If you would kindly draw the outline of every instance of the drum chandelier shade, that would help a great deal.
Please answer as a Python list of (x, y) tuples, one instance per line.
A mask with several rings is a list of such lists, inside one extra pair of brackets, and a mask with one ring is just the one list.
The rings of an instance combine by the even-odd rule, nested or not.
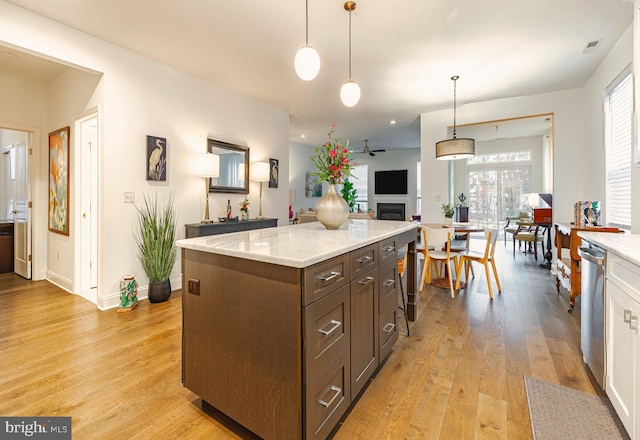
[(344, 3), (344, 9), (349, 12), (349, 78), (342, 86), (340, 92), (340, 97), (343, 104), (348, 107), (353, 107), (359, 102), (361, 94), (359, 85), (351, 79), (351, 13), (356, 7), (356, 3), (353, 1), (348, 1)]
[(295, 70), (297, 74), (302, 80), (309, 81), (313, 80), (318, 75), (321, 64), (319, 55), (315, 48), (309, 45), (308, 40), (308, 0), (306, 0), (306, 32), (305, 45), (298, 50), (295, 57), (294, 64)]
[(458, 139), (456, 136), (456, 82), (459, 76), (454, 76), (450, 78), (454, 81), (454, 113), (453, 138), (437, 142), (435, 146), (436, 148), (436, 159), (441, 160), (453, 160), (469, 158), (475, 155), (475, 140), (470, 138), (462, 138)]

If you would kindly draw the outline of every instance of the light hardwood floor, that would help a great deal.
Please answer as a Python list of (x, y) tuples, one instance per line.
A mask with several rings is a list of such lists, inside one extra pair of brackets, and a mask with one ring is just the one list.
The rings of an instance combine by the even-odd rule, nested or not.
[[(483, 269), (478, 271), (468, 287), (451, 300), (448, 290), (427, 286), (421, 294), (421, 312), (417, 321), (411, 324), (411, 338), (402, 335), (389, 358), (336, 433), (334, 439), (521, 439), (532, 439), (523, 375), (530, 375), (590, 393), (597, 393), (582, 363), (579, 340), (580, 300), (573, 314), (567, 314), (567, 292), (557, 295), (552, 274), (539, 268), (532, 255), (511, 254), (511, 244), (499, 243), (496, 257), (504, 291), (498, 295), (494, 284), (494, 301), (489, 301)], [(27, 282), (12, 274), (0, 275), (0, 416), (72, 416), (74, 439), (237, 439), (249, 436), (239, 428), (219, 421), (202, 411), (199, 398), (181, 385), (181, 293), (174, 292), (170, 301), (156, 305), (143, 300), (136, 310), (125, 314), (98, 311), (95, 306), (44, 281)]]

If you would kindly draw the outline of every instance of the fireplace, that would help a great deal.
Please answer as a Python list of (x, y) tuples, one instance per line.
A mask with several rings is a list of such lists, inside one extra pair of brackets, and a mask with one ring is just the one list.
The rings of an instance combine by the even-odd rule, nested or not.
[(377, 220), (394, 220), (403, 221), (406, 219), (405, 210), (405, 203), (377, 203)]

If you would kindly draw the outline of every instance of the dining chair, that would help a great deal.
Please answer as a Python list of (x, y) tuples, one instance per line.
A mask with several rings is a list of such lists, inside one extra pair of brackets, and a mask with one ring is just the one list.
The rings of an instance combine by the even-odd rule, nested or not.
[(405, 322), (406, 322), (407, 336), (410, 336), (410, 333), (408, 319), (406, 303), (403, 285), (403, 280), (405, 272), (407, 265), (408, 245), (405, 245), (404, 255), (398, 258), (398, 268), (397, 270), (400, 288), (400, 292), (402, 300), (402, 306), (397, 306), (403, 311)]
[(537, 261), (537, 244), (540, 243), (542, 251), (542, 255), (544, 255), (544, 228), (542, 228), (537, 224), (533, 229), (529, 231), (522, 231), (518, 232), (515, 237), (513, 254), (515, 258), (515, 241), (519, 241), (519, 247), (522, 242), (526, 243), (525, 244), (525, 253), (527, 250), (527, 246), (530, 245), (533, 247), (534, 255), (535, 260)]
[[(444, 263), (451, 293), (451, 297), (455, 299), (453, 280), (453, 273), (457, 266), (457, 253), (451, 251), (451, 238), (454, 233), (454, 227), (433, 227), (422, 225), (424, 246), (427, 250), (426, 257), (420, 284), (420, 291), (424, 287), (425, 281), (430, 285), (432, 282), (432, 271), (436, 267), (438, 275), (441, 270), (440, 265)], [(451, 268), (451, 262), (454, 262), (454, 269)], [(433, 245), (433, 249), (429, 248)]]
[(468, 284), (469, 278), (469, 270), (473, 262), (476, 262), (484, 265), (489, 295), (491, 299), (493, 298), (489, 268), (491, 264), (496, 281), (499, 294), (501, 291), (501, 287), (498, 275), (494, 256), (498, 235), (498, 229), (485, 228), (485, 234), (486, 242), (484, 247), (484, 251), (480, 252), (475, 250), (468, 250), (460, 254), (456, 270), (456, 290), (460, 290), (460, 284), (462, 267), (465, 266), (465, 280)]

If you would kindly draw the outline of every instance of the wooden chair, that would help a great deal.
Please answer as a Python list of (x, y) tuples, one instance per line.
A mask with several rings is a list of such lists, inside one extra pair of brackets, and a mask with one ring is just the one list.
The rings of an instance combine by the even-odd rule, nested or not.
[[(454, 233), (454, 227), (431, 227), (422, 225), (424, 247), (427, 249), (425, 262), (420, 284), (420, 291), (423, 288), (425, 281), (431, 285), (432, 279), (432, 270), (437, 267), (437, 273), (440, 273), (440, 266), (443, 262), (446, 265), (451, 297), (455, 299), (452, 274), (457, 266), (457, 253), (451, 252), (451, 238)], [(454, 270), (451, 269), (450, 262), (454, 262)], [(433, 245), (433, 249), (429, 248)]]
[(404, 254), (402, 258), (398, 258), (398, 270), (397, 270), (400, 287), (400, 292), (402, 300), (402, 306), (397, 306), (403, 311), (405, 322), (406, 322), (407, 336), (410, 336), (406, 303), (403, 285), (403, 280), (407, 263), (408, 246), (405, 246)]
[(524, 221), (532, 221), (532, 215), (527, 212), (521, 212), (516, 216), (506, 217), (507, 222), (503, 229), (504, 229), (504, 241), (506, 247), (507, 238), (507, 234), (512, 234), (513, 242), (515, 246), (515, 236), (522, 228), (516, 223)]
[(501, 291), (501, 287), (494, 258), (495, 248), (498, 236), (498, 230), (486, 228), (485, 230), (486, 244), (483, 252), (479, 252), (474, 250), (468, 250), (460, 254), (459, 260), (456, 269), (456, 290), (460, 290), (460, 283), (462, 267), (465, 266), (465, 279), (468, 284), (469, 278), (469, 270), (473, 262), (476, 262), (484, 265), (488, 288), (489, 295), (491, 299), (493, 298), (489, 268), (490, 263), (496, 280), (499, 294)]
[[(537, 224), (533, 229), (528, 231), (522, 231), (518, 232), (515, 236), (515, 241), (519, 241), (519, 247), (522, 242), (526, 243), (525, 244), (525, 251), (526, 253), (528, 245), (533, 247), (534, 257), (537, 262), (537, 243), (540, 243), (542, 252), (542, 255), (544, 255), (544, 228), (542, 228)], [(514, 246), (513, 253), (515, 258), (515, 244)]]

